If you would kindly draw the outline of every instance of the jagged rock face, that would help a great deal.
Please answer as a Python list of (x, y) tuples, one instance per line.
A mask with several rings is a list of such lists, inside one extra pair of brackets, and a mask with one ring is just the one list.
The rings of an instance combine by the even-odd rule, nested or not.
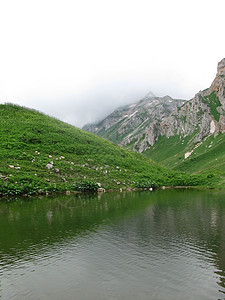
[(220, 115), (219, 124), (219, 129), (222, 133), (225, 132), (225, 58), (224, 57), (218, 64), (216, 77), (210, 87), (206, 93), (209, 92), (207, 93), (215, 92), (217, 95), (221, 104), (221, 107), (218, 107), (217, 109)]
[[(200, 142), (212, 134), (215, 136), (220, 132), (225, 132), (225, 59), (223, 59), (218, 64), (216, 77), (209, 88), (196, 94), (194, 98), (187, 102), (180, 108), (179, 108), (174, 111), (158, 125), (158, 136), (162, 136), (166, 135), (168, 137), (172, 136), (176, 134), (185, 137), (193, 134), (192, 143)], [(155, 140), (156, 143), (157, 138)]]
[(209, 125), (212, 120), (209, 107), (205, 103), (201, 101), (199, 93), (192, 100), (188, 102), (183, 106), (182, 106), (180, 110), (175, 111), (167, 118), (160, 124), (160, 135), (165, 135), (168, 137), (172, 136), (176, 134), (183, 136), (191, 135), (199, 127), (201, 128), (201, 132), (199, 135), (202, 137), (208, 135), (210, 126)]
[(82, 129), (95, 133), (121, 145), (127, 146), (132, 143), (137, 151), (142, 152), (155, 143), (157, 136), (158, 126), (162, 120), (164, 118), (168, 117), (174, 109), (184, 104), (185, 100), (175, 100), (168, 96), (162, 97), (154, 97), (148, 94), (147, 96), (138, 102), (133, 104), (124, 106), (119, 108), (102, 121), (96, 124), (85, 125)]
[(219, 122), (220, 128), (220, 130), (223, 134), (225, 131), (225, 116), (223, 115), (221, 115), (220, 118)]
[(123, 146), (129, 147), (136, 151), (143, 152), (155, 144), (160, 136), (167, 136), (168, 138), (175, 135), (182, 137), (190, 136), (193, 144), (201, 142), (212, 134), (215, 136), (220, 132), (225, 132), (225, 58), (218, 63), (217, 73), (213, 82), (209, 88), (196, 94), (194, 98), (189, 101), (174, 100), (168, 96), (161, 98), (148, 96), (137, 103), (119, 108), (101, 122), (97, 124), (88, 125), (83, 128), (86, 130), (91, 131)]
[(213, 82), (211, 86), (208, 91), (211, 93), (212, 91), (216, 92), (222, 106), (225, 111), (225, 79), (224, 81), (225, 75), (225, 59), (222, 59), (218, 64), (216, 77)]

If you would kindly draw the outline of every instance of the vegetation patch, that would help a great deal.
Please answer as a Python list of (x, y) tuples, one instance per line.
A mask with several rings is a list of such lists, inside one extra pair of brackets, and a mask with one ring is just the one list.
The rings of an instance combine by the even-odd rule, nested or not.
[(166, 165), (167, 167), (174, 168), (174, 165), (184, 159), (184, 155), (187, 150), (189, 146), (189, 143), (193, 137), (197, 132), (196, 130), (192, 135), (184, 137), (177, 135), (172, 136), (168, 138), (168, 137), (164, 136), (160, 136), (158, 140), (155, 144), (155, 145), (151, 147), (146, 151), (144, 152), (144, 156), (145, 155), (153, 160), (162, 164)]
[(76, 191), (89, 192), (96, 192), (98, 190), (99, 186), (96, 182), (90, 181), (84, 181), (82, 182), (76, 183), (74, 184), (74, 188)]
[[(122, 149), (118, 146), (95, 135), (76, 128), (68, 124), (35, 111), (11, 104), (0, 105), (0, 116), (1, 124), (0, 139), (1, 143), (0, 154), (0, 195), (12, 195), (46, 193), (68, 191), (83, 191), (88, 190), (95, 191), (99, 183), (104, 189), (116, 189), (133, 187), (143, 178), (154, 182), (158, 185), (178, 185), (184, 180), (186, 185), (191, 185), (195, 184), (196, 178), (185, 174), (173, 171), (159, 165), (143, 155)], [(205, 178), (197, 174), (198, 184), (202, 185), (206, 184)]]
[(141, 180), (136, 182), (135, 186), (136, 188), (147, 189), (152, 189), (157, 187), (158, 185), (157, 183), (152, 180), (147, 179), (143, 179)]
[(201, 97), (202, 101), (207, 104), (210, 108), (211, 113), (214, 117), (217, 122), (219, 121), (220, 115), (217, 109), (217, 108), (222, 105), (221, 104), (218, 97), (217, 96), (215, 92), (213, 92), (209, 95), (204, 97)]

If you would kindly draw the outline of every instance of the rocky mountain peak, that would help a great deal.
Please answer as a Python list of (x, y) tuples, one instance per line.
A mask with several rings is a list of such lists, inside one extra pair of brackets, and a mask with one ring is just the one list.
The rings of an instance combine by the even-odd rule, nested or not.
[[(89, 124), (84, 126), (83, 129), (94, 133), (121, 145), (128, 146), (133, 143), (135, 150), (140, 152), (144, 151), (152, 145), (154, 145), (155, 139), (157, 139), (157, 128), (162, 120), (167, 117), (177, 108), (182, 106), (185, 102), (185, 100), (173, 99), (169, 96), (157, 97), (150, 91), (144, 98), (135, 103), (120, 107), (100, 122), (95, 124)], [(140, 148), (138, 144), (142, 138), (142, 143)]]
[(218, 64), (217, 71), (217, 75), (222, 76), (220, 75), (225, 75), (225, 58), (223, 58)]
[(224, 111), (225, 109), (225, 58), (223, 58), (218, 64), (217, 69), (217, 73), (215, 78), (210, 87), (206, 92), (206, 94), (211, 94), (209, 93), (215, 92), (217, 95)]
[(225, 133), (225, 58), (218, 63), (217, 73), (213, 82), (209, 88), (196, 94), (193, 99), (186, 101), (171, 98), (170, 96), (156, 97), (150, 92), (141, 100), (133, 104), (124, 106), (119, 108), (103, 120), (97, 124), (93, 124), (85, 127), (85, 130), (91, 131), (120, 145), (140, 152), (144, 152), (154, 146), (160, 137), (171, 138), (169, 137), (178, 136), (180, 140), (189, 139), (188, 147), (194, 147), (196, 143), (200, 143), (212, 135), (217, 136), (221, 133)]
[(150, 90), (145, 96), (143, 99), (155, 98), (153, 97), (155, 97), (154, 92), (153, 94)]

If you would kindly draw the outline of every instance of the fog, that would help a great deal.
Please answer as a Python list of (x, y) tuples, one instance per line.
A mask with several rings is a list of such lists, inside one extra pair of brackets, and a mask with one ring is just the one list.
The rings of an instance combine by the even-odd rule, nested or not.
[(224, 56), (225, 47), (223, 14), (225, 6), (224, 0), (204, 1), (152, 0), (103, 0), (63, 0), (41, 0), (37, 2), (25, 0), (9, 0), (0, 2), (0, 32), (1, 36), (0, 59), (0, 103), (10, 102), (35, 109), (74, 125), (80, 127), (87, 123), (98, 121), (103, 118), (119, 106), (137, 101), (144, 97), (149, 91), (158, 96), (169, 95), (174, 98), (185, 99), (190, 99), (200, 90), (207, 88), (215, 77), (217, 64)]

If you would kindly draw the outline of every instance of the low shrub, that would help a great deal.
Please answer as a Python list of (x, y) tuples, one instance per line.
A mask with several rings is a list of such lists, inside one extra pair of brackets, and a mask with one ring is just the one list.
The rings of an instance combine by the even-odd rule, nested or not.
[(143, 179), (141, 180), (140, 180), (135, 183), (135, 187), (138, 188), (155, 188), (159, 185), (157, 183), (149, 179)]
[(75, 183), (73, 185), (75, 190), (77, 191), (88, 192), (92, 192), (97, 191), (98, 187), (99, 187), (97, 183), (92, 181), (81, 181), (83, 182)]

